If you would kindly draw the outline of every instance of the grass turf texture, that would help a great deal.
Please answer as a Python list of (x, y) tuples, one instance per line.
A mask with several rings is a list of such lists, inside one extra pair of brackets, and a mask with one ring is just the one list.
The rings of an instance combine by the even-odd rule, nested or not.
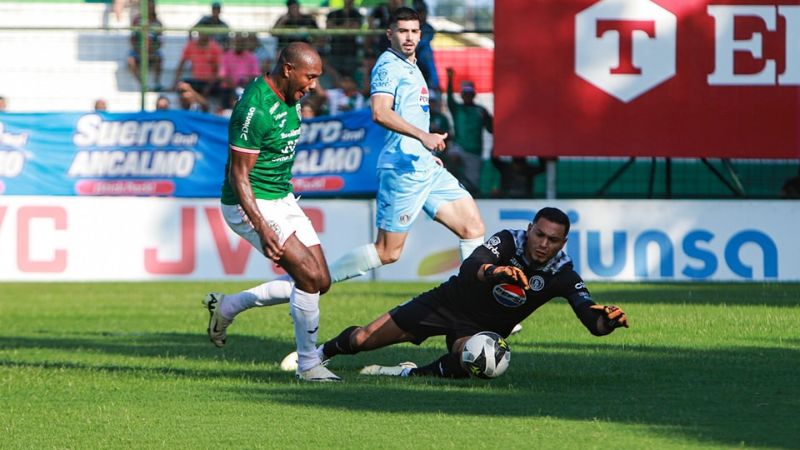
[[(208, 290), (236, 291), (249, 283), (120, 283), (28, 284), (4, 283), (0, 285), (0, 448), (525, 448), (799, 448), (800, 374), (800, 284), (589, 284), (597, 301), (621, 305), (629, 314), (632, 328), (597, 339), (584, 330), (563, 300), (554, 300), (525, 321), (522, 333), (509, 338), (513, 358), (508, 373), (495, 380), (404, 379), (358, 376), (358, 370), (367, 363), (394, 364), (401, 361), (430, 362), (444, 351), (443, 338), (433, 338), (420, 347), (405, 344), (332, 361), (329, 367), (347, 380), (340, 384), (303, 384), (278, 369), (278, 362), (294, 347), (287, 305), (249, 311), (235, 320), (225, 350), (215, 349), (206, 337), (207, 314), (199, 302)], [(427, 288), (431, 284), (347, 283), (335, 286), (322, 300), (321, 339), (328, 339), (350, 324), (363, 324)]]

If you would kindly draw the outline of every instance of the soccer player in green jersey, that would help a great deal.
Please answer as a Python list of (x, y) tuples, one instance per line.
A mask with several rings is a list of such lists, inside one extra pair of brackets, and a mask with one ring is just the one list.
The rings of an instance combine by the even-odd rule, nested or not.
[(226, 295), (211, 293), (203, 300), (210, 313), (208, 335), (217, 348), (225, 345), (228, 328), (236, 314), (251, 307), (273, 305), (264, 299), (289, 298), (298, 356), (297, 379), (311, 381), (340, 381), (337, 376), (324, 367), (316, 351), (316, 344), (319, 325), (319, 296), (330, 288), (330, 276), (318, 236), (294, 197), (290, 180), (296, 145), (301, 132), (300, 99), (314, 88), (322, 71), (321, 57), (309, 44), (294, 41), (283, 49), (274, 68), (268, 75), (257, 78), (248, 85), (233, 111), (229, 126), (229, 153), (221, 199), (223, 216), (230, 227), (268, 258), (283, 267), (290, 276), (236, 294)]

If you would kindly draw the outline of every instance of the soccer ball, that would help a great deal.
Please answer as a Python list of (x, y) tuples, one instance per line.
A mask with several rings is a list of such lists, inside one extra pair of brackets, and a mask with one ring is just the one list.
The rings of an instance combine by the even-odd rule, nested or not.
[(461, 366), (473, 376), (486, 379), (495, 378), (503, 374), (508, 368), (510, 361), (510, 349), (507, 343), (499, 334), (488, 331), (484, 331), (474, 335), (467, 340), (461, 355)]

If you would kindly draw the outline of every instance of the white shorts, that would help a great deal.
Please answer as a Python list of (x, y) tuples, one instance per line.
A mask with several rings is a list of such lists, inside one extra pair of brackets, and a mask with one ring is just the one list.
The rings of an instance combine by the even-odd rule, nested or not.
[[(292, 234), (296, 234), (301, 243), (308, 247), (321, 244), (310, 220), (299, 206), (293, 194), (289, 193), (285, 198), (273, 200), (256, 199), (257, 207), (271, 229), (278, 235), (282, 247)], [(232, 230), (247, 241), (263, 254), (261, 239), (252, 226), (243, 208), (239, 205), (228, 205), (222, 204), (221, 209), (226, 222)]]

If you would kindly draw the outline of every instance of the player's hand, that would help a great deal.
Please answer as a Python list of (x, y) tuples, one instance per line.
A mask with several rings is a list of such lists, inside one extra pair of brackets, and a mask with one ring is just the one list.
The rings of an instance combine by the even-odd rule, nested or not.
[(616, 306), (612, 305), (593, 305), (589, 308), (597, 310), (602, 312), (609, 321), (609, 325), (613, 328), (624, 327), (628, 328), (629, 327), (626, 314), (622, 309)]
[(527, 288), (528, 284), (528, 278), (521, 269), (511, 266), (499, 266), (491, 265), (484, 270), (484, 278), (485, 280), (497, 283), (506, 283), (518, 285), (523, 288)]
[(262, 248), (264, 255), (271, 260), (276, 262), (281, 259), (285, 250), (283, 246), (281, 246), (277, 234), (268, 227), (266, 227), (266, 232), (258, 232), (261, 238)]
[(446, 147), (445, 140), (447, 137), (447, 133), (427, 133), (422, 137), (421, 142), (425, 148), (431, 151), (444, 151), (445, 147)]

